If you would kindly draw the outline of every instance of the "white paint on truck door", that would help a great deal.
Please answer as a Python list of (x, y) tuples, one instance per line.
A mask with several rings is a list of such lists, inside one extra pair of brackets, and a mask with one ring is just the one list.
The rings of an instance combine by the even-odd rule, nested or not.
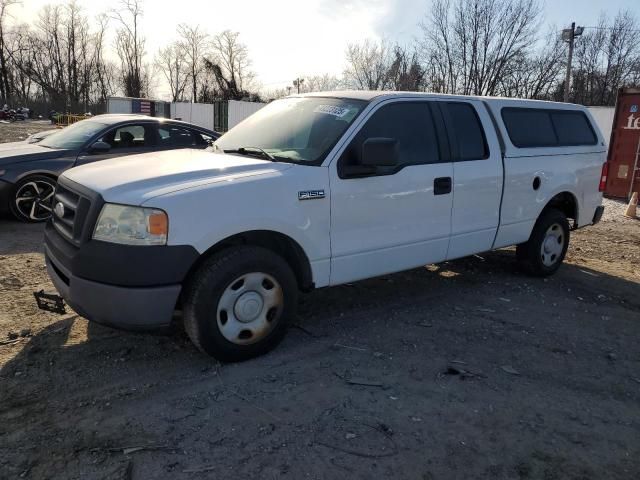
[(496, 133), (486, 109), (479, 102), (450, 102), (440, 102), (447, 120), (448, 130), (452, 152), (455, 161), (453, 165), (453, 197), (452, 230), (447, 259), (453, 259), (492, 249), (499, 222), (501, 192), (503, 178), (501, 152)]
[[(452, 163), (442, 163), (433, 116), (427, 102), (414, 100), (386, 103), (373, 111), (362, 128), (353, 136), (338, 161), (330, 165), (331, 197), (331, 284), (338, 284), (398, 271), (445, 259), (449, 242), (452, 200), (451, 193), (436, 194), (434, 186), (438, 179), (451, 179), (453, 172)], [(343, 167), (347, 165), (358, 165), (363, 143), (367, 138), (395, 138), (398, 142), (400, 166), (380, 168), (376, 174), (362, 178), (346, 178)]]

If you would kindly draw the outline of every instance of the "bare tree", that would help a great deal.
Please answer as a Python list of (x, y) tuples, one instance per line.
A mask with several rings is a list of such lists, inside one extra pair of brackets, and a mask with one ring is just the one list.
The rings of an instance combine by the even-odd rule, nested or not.
[(24, 40), (25, 55), (23, 57), (24, 63), (17, 65), (22, 74), (29, 76), (40, 88), (46, 97), (56, 102), (58, 108), (71, 108), (70, 85), (68, 62), (70, 54), (68, 32), (65, 28), (65, 6), (59, 5), (46, 5), (40, 12), (34, 28)]
[[(307, 93), (310, 92), (316, 92), (337, 90), (342, 87), (342, 81), (335, 76), (328, 74), (323, 74), (319, 75), (309, 75), (301, 77), (305, 80), (301, 85), (301, 92)], [(286, 94), (286, 90), (282, 93)]]
[(422, 24), (422, 39), (421, 43), (423, 56), (430, 65), (427, 76), (434, 90), (452, 93), (490, 95), (496, 94), (504, 75), (533, 48), (540, 21), (540, 7), (536, 0), (450, 0), (434, 0), (433, 9)]
[(185, 50), (184, 43), (175, 41), (159, 51), (156, 57), (155, 63), (159, 71), (162, 73), (170, 88), (171, 96), (173, 102), (179, 101), (184, 98), (184, 94), (190, 79), (190, 65)]
[(640, 63), (640, 46), (635, 38), (640, 27), (636, 18), (628, 11), (620, 11), (611, 23), (604, 13), (595, 27), (589, 29), (577, 40), (574, 55), (575, 60), (572, 81), (571, 101), (590, 105), (614, 105), (618, 88), (625, 86), (637, 85), (638, 75), (638, 67)]
[(458, 88), (458, 78), (460, 73), (456, 63), (457, 55), (455, 51), (451, 13), (450, 1), (436, 1), (432, 6), (431, 15), (420, 24), (423, 35), (420, 44), (428, 87), (433, 91), (440, 93), (449, 93), (456, 92)]
[(186, 24), (179, 24), (178, 31), (182, 45), (182, 49), (187, 63), (191, 82), (191, 97), (195, 103), (198, 98), (198, 85), (202, 74), (205, 68), (204, 61), (208, 43), (209, 35), (201, 29), (199, 25), (194, 26), (190, 26)]
[(392, 50), (388, 43), (384, 40), (377, 42), (368, 39), (358, 44), (351, 44), (347, 46), (346, 55), (346, 68), (343, 74), (345, 84), (350, 88), (358, 89), (377, 90), (382, 90), (388, 87), (389, 77), (389, 72), (392, 61)]
[(255, 74), (251, 69), (251, 63), (247, 46), (239, 40), (239, 33), (226, 30), (212, 37), (211, 47), (213, 56), (211, 62), (219, 66), (223, 74), (230, 82), (234, 84), (238, 91), (247, 91), (254, 87), (253, 83), (255, 78)]
[(498, 93), (503, 96), (542, 99), (551, 99), (558, 87), (558, 83), (562, 81), (562, 73), (565, 69), (566, 51), (565, 45), (562, 41), (555, 28), (551, 28), (551, 31), (544, 40), (542, 48), (533, 54), (529, 55), (521, 55), (515, 62), (511, 62), (505, 70), (499, 83)]
[(14, 26), (7, 38), (7, 51), (10, 55), (5, 61), (8, 72), (2, 77), (10, 81), (9, 86), (10, 94), (9, 98), (5, 98), (6, 104), (14, 100), (26, 104), (32, 94), (32, 86), (33, 82), (30, 76), (22, 74), (18, 66), (25, 65), (28, 60), (29, 50), (28, 51), (29, 39), (28, 25), (24, 24), (19, 24)]
[(634, 67), (640, 59), (640, 47), (637, 40), (638, 24), (637, 20), (630, 11), (621, 11), (615, 18), (611, 27), (605, 53), (605, 62), (602, 80), (599, 91), (598, 104), (614, 104), (616, 91), (627, 83)]
[(408, 52), (404, 47), (396, 46), (393, 51), (393, 59), (388, 70), (388, 84), (389, 88), (397, 91), (418, 91), (423, 90), (424, 86), (425, 72), (424, 68), (420, 64), (417, 52)]
[(14, 81), (13, 87), (24, 102), (29, 97), (56, 109), (89, 110), (90, 105), (104, 102), (113, 91), (113, 69), (105, 63), (103, 52), (106, 27), (106, 19), (98, 19), (98, 27), (94, 34), (90, 29), (90, 24), (79, 3), (75, 0), (71, 0), (65, 4), (46, 6), (41, 10), (33, 28), (27, 25), (20, 25), (11, 32), (11, 63)]
[(104, 43), (106, 39), (106, 35), (108, 24), (108, 19), (107, 15), (103, 14), (96, 17), (97, 28), (93, 36), (93, 60), (95, 80), (94, 88), (98, 102), (106, 102), (107, 98), (115, 92), (115, 80), (114, 76), (115, 66), (110, 64), (105, 58), (104, 53)]
[(10, 101), (10, 99), (12, 92), (12, 85), (11, 70), (9, 66), (9, 58), (11, 54), (8, 48), (6, 25), (6, 19), (9, 14), (10, 7), (19, 3), (19, 0), (0, 0), (0, 97), (6, 102)]
[(141, 93), (141, 97), (146, 98), (153, 98), (160, 85), (160, 82), (158, 74), (158, 69), (156, 64), (146, 62), (142, 64), (141, 71), (142, 88)]
[(140, 31), (140, 21), (143, 15), (142, 0), (120, 0), (120, 8), (111, 11), (111, 15), (120, 25), (116, 32), (115, 47), (121, 62), (121, 81), (125, 95), (133, 97), (140, 97), (144, 88), (142, 71), (143, 61), (145, 54), (145, 40)]

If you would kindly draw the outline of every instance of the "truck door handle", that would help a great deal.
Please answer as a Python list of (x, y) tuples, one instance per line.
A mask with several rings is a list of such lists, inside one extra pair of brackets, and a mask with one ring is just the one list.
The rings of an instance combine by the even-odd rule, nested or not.
[(440, 177), (434, 179), (434, 195), (440, 195), (447, 194), (451, 193), (452, 189), (452, 181), (451, 177)]

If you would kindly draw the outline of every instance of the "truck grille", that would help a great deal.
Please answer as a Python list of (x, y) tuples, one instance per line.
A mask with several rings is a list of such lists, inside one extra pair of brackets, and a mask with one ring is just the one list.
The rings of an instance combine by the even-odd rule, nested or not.
[(77, 245), (81, 243), (85, 222), (92, 202), (87, 198), (65, 186), (58, 184), (54, 196), (53, 207), (52, 223), (54, 227), (64, 238)]

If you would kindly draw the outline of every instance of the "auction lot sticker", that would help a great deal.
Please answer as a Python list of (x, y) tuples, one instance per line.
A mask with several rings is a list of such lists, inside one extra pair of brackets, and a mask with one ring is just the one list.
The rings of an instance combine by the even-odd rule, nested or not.
[(349, 112), (350, 109), (337, 106), (329, 105), (318, 105), (314, 110), (315, 113), (322, 113), (331, 115), (342, 118)]

